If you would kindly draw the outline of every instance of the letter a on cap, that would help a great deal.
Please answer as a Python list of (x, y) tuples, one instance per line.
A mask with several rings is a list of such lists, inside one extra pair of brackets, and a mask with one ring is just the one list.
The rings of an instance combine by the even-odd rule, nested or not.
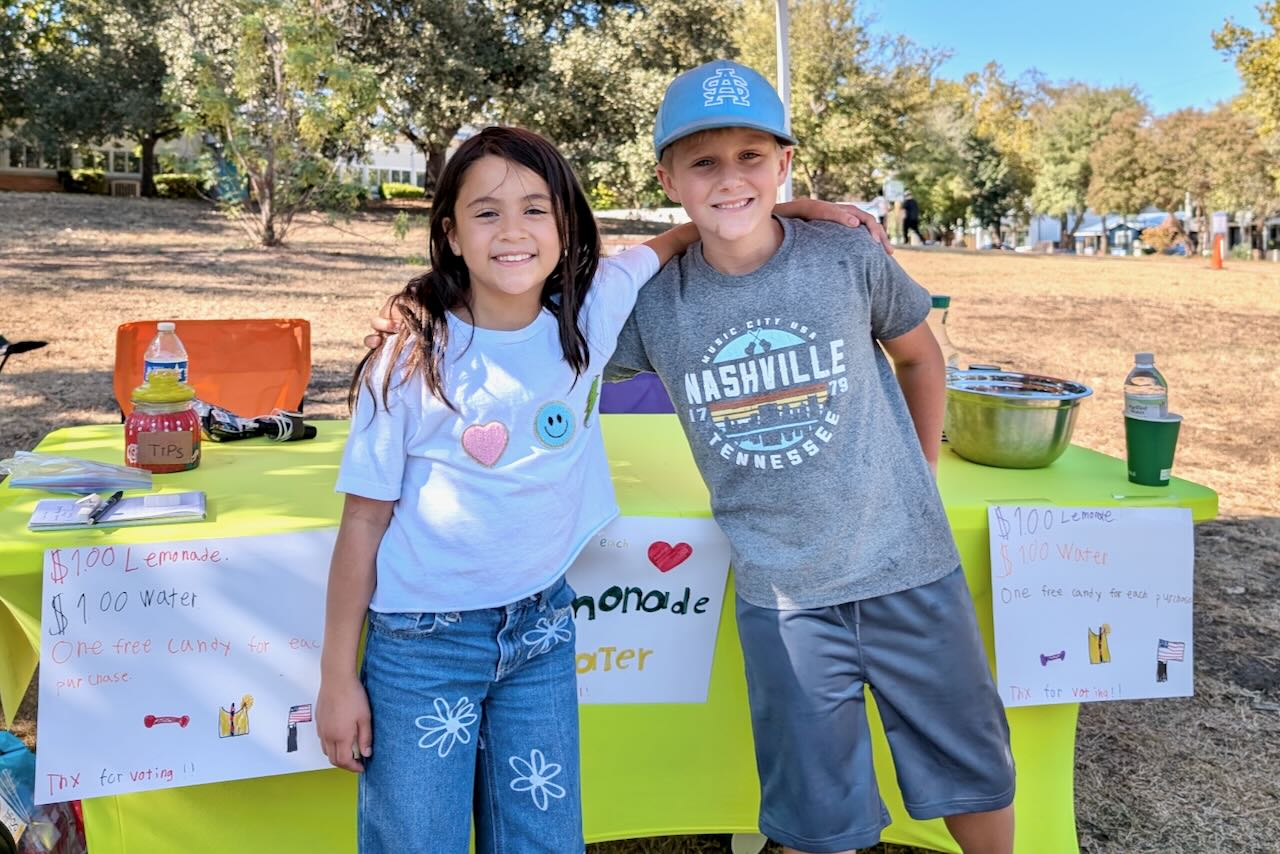
[(704, 106), (709, 107), (716, 106), (727, 102), (746, 107), (750, 107), (750, 94), (747, 81), (731, 67), (723, 67), (716, 70), (714, 74), (703, 81), (702, 88), (704, 99)]

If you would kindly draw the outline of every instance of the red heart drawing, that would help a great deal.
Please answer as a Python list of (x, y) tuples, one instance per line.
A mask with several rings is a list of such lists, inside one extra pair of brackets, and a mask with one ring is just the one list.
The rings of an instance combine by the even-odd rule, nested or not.
[(664, 541), (654, 541), (648, 548), (647, 554), (650, 561), (660, 572), (666, 573), (682, 563), (690, 557), (693, 551), (692, 547), (687, 543), (682, 542), (672, 545)]

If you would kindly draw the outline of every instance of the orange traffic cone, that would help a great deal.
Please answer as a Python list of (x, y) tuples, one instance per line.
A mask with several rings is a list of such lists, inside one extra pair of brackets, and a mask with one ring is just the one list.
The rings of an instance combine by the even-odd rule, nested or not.
[(1223, 247), (1224, 235), (1220, 234), (1216, 234), (1213, 238), (1211, 260), (1211, 268), (1217, 270), (1223, 269)]

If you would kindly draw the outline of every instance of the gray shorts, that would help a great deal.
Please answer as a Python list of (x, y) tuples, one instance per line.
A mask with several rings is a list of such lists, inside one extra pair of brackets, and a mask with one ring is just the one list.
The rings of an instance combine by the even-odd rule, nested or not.
[(781, 611), (758, 607), (737, 598), (737, 622), (744, 655), (761, 791), (760, 831), (775, 841), (805, 852), (835, 852), (874, 845), (890, 819), (877, 788), (864, 696), (864, 683), (874, 694), (907, 810), (916, 820), (995, 810), (1013, 803), (1014, 769), (1004, 708), (992, 680), (964, 574), (959, 568), (936, 582), (894, 594), (824, 608)]

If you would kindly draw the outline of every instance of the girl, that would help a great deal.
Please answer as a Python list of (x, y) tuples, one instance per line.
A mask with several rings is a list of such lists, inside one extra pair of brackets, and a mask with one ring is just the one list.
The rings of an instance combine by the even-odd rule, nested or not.
[[(430, 228), (432, 270), (410, 282), (397, 299), (404, 334), (383, 341), (362, 361), (352, 385), (353, 421), (336, 488), (347, 495), (330, 571), (316, 728), (332, 764), (361, 773), (358, 806), (360, 851), (465, 853), (473, 820), (477, 852), (582, 852), (572, 592), (562, 576), (588, 538), (618, 514), (595, 412), (600, 376), (643, 282), (698, 236), (691, 225), (681, 226), (617, 257), (599, 259), (600, 238), (584, 194), (563, 157), (537, 134), (513, 128), (490, 128), (464, 142), (446, 166), (436, 194)], [(850, 218), (835, 206), (808, 203), (799, 211)], [(357, 649), (365, 617), (369, 626), (362, 670), (357, 673)]]

